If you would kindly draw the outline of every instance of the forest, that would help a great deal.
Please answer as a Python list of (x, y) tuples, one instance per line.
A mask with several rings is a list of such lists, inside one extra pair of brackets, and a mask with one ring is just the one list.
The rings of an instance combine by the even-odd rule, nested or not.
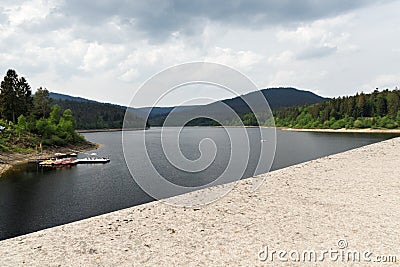
[(400, 127), (400, 92), (397, 88), (393, 90), (384, 89), (382, 92), (377, 89), (372, 93), (368, 94), (363, 93), (358, 93), (354, 96), (350, 96), (335, 98), (312, 105), (307, 105), (285, 108), (274, 111), (275, 125), (279, 127), (302, 128), (328, 128), (332, 129), (349, 128), (362, 128), (385, 129), (392, 129)]
[(75, 131), (76, 125), (75, 119), (70, 109), (61, 110), (60, 106), (52, 104), (52, 100), (47, 89), (39, 88), (33, 96), (31, 88), (27, 81), (24, 77), (19, 77), (15, 70), (9, 69), (0, 85), (0, 151), (11, 152), (32, 152), (39, 146), (63, 146), (85, 144), (87, 143), (84, 138)]

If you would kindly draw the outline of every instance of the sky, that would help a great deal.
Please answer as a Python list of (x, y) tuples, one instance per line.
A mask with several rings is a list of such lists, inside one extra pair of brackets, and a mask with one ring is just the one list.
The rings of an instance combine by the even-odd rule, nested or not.
[[(233, 0), (229, 1), (209, 0), (188, 1), (182, 0), (100, 0), (96, 1), (78, 0), (35, 0), (29, 1), (1, 0), (0, 11), (0, 75), (4, 76), (8, 68), (15, 69), (20, 76), (26, 77), (34, 92), (40, 86), (55, 92), (123, 105), (128, 105), (134, 94), (147, 79), (171, 66), (194, 61), (214, 62), (232, 67), (247, 76), (260, 88), (288, 86), (311, 91), (324, 97), (334, 97), (354, 94), (361, 91), (370, 92), (376, 89), (393, 88), (400, 85), (400, 36), (398, 28), (400, 24), (400, 1), (390, 0), (373, 1), (369, 0), (338, 1), (328, 0)], [(208, 97), (219, 99), (230, 97), (229, 93), (210, 87), (197, 91), (193, 86), (181, 91), (181, 97), (171, 97), (161, 105), (175, 105), (191, 97)], [(153, 104), (144, 100), (138, 104), (144, 106)]]

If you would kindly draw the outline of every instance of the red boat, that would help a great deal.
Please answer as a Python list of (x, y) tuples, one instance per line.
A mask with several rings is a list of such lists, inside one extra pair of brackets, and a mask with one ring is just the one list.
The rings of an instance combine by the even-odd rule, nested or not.
[(72, 165), (76, 164), (75, 159), (76, 158), (71, 158), (67, 159), (63, 159), (62, 163), (61, 164), (65, 166), (68, 165)]
[(64, 160), (62, 159), (56, 159), (53, 163), (54, 166), (58, 166), (62, 165)]

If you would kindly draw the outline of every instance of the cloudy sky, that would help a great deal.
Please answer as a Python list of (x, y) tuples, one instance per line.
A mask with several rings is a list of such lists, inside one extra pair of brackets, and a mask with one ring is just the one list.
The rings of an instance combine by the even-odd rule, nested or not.
[[(96, 1), (80, 0), (34, 0), (30, 1), (2, 0), (0, 7), (0, 69), (2, 77), (8, 68), (15, 68), (20, 75), (27, 77), (34, 90), (41, 85), (53, 91), (102, 101), (127, 105), (134, 92), (151, 76), (170, 66), (191, 61), (207, 61), (225, 64), (238, 70), (253, 80), (259, 88), (279, 86), (291, 86), (312, 91), (323, 96), (330, 97), (353, 94), (358, 91), (370, 92), (375, 88), (392, 88), (400, 85), (400, 50), (399, 17), (400, 1), (385, 1), (355, 0), (351, 1), (313, 0), (237, 0), (225, 1), (201, 0), (197, 1), (173, 0), (100, 0)], [(229, 96), (216, 91), (211, 97), (219, 98)], [(177, 104), (171, 99), (166, 105)], [(187, 95), (195, 94), (188, 89)], [(211, 89), (206, 94), (213, 94)]]

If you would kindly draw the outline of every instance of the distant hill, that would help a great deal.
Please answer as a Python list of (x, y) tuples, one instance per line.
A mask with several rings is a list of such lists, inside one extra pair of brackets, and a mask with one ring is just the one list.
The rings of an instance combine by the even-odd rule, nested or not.
[(68, 95), (58, 93), (50, 92), (49, 95), (53, 100), (64, 100), (80, 102), (89, 102), (96, 103), (96, 101), (83, 98), (79, 97), (76, 97)]
[[(149, 117), (149, 122), (151, 126), (162, 126), (167, 115), (173, 110), (179, 115), (180, 113), (182, 118), (192, 114), (194, 117), (198, 114), (208, 114), (211, 116), (217, 115), (222, 120), (228, 120), (232, 119), (220, 114), (221, 102), (234, 110), (239, 116), (251, 112), (251, 110), (245, 102), (252, 103), (252, 107), (255, 112), (265, 112), (264, 99), (260, 99), (259, 93), (252, 92), (242, 96), (215, 102), (207, 105), (172, 107), (159, 107), (129, 108), (130, 122), (132, 127), (140, 127), (146, 124), (144, 118), (151, 109)], [(122, 128), (124, 118), (127, 107), (108, 103), (103, 103), (83, 98), (56, 93), (50, 93), (50, 97), (53, 99), (54, 103), (59, 105), (63, 109), (71, 108), (76, 118), (78, 129), (99, 129)], [(309, 91), (305, 91), (292, 88), (270, 88), (261, 90), (261, 93), (268, 102), (271, 109), (275, 110), (283, 108), (301, 105), (318, 103), (328, 99), (317, 95)]]
[[(330, 98), (325, 98), (315, 94), (309, 91), (301, 90), (294, 88), (272, 88), (260, 90), (266, 98), (269, 103), (271, 109), (275, 109), (279, 108), (295, 106), (309, 104), (313, 104), (321, 102), (329, 99)], [(251, 95), (252, 93), (247, 94)]]
[[(268, 102), (270, 107), (273, 110), (289, 107), (310, 104), (315, 104), (329, 99), (317, 95), (309, 91), (300, 90), (293, 88), (270, 88), (260, 90), (264, 98), (264, 99), (260, 98), (259, 92), (253, 92), (237, 97), (216, 102), (206, 105), (193, 107), (183, 113), (179, 114), (179, 110), (175, 115), (178, 120), (186, 118), (189, 116), (197, 117), (198, 114), (208, 115), (219, 119), (223, 121), (230, 120), (232, 119), (230, 114), (221, 114), (221, 104), (229, 106), (238, 116), (253, 112), (266, 112), (265, 108), (265, 98)], [(166, 117), (170, 112), (166, 110), (166, 114), (159, 114), (158, 116), (150, 117), (150, 124), (156, 126), (162, 125)], [(251, 109), (247, 103), (251, 103)]]
[(187, 111), (201, 106), (197, 106), (193, 105), (194, 106), (187, 106), (167, 107), (153, 107), (135, 108), (134, 110), (138, 116), (144, 117), (145, 115), (146, 117), (149, 112), (149, 117), (150, 119), (156, 117), (168, 114), (174, 109), (175, 112), (180, 111)]
[[(287, 107), (318, 103), (329, 99), (317, 95), (309, 91), (306, 91), (293, 88), (269, 88), (260, 90), (263, 95), (268, 102), (271, 109), (278, 109)], [(222, 102), (228, 105), (239, 114), (243, 114), (251, 112), (250, 108), (249, 108), (244, 100), (250, 103), (253, 103), (253, 108), (255, 108), (255, 112), (261, 112), (264, 110), (257, 110), (258, 106), (257, 104), (260, 96), (258, 92), (251, 92), (240, 97), (236, 97), (231, 99), (223, 100)], [(210, 104), (205, 107), (209, 108), (214, 104)], [(260, 105), (260, 108), (264, 108), (264, 105)]]

